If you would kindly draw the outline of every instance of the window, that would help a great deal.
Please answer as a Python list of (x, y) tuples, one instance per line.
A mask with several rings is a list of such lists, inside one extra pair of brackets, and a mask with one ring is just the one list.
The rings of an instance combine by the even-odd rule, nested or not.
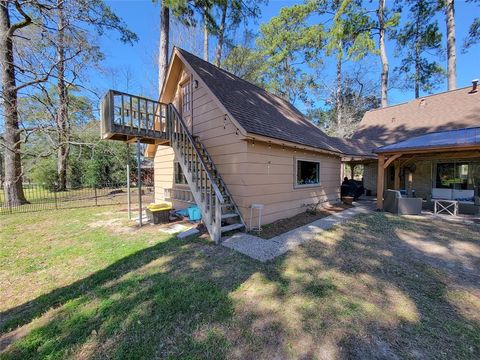
[(189, 112), (191, 104), (190, 105), (191, 99), (191, 91), (190, 82), (187, 82), (181, 86), (182, 100), (182, 112), (185, 114)]
[(479, 162), (458, 161), (460, 162), (436, 163), (435, 179), (434, 183), (436, 188), (448, 188), (460, 190), (472, 189), (474, 187), (480, 185)]
[(317, 161), (313, 161), (297, 160), (296, 181), (296, 186), (311, 185), (318, 185), (320, 182), (320, 163)]
[(182, 169), (179, 162), (175, 162), (174, 165), (174, 180), (175, 184), (187, 184), (187, 182)]

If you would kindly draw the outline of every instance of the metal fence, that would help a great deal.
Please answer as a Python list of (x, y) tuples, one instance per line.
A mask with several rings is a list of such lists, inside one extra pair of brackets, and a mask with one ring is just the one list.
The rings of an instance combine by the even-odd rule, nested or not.
[[(2, 185), (0, 196), (0, 215), (38, 211), (76, 208), (111, 205), (127, 205), (128, 201), (128, 189), (126, 184), (105, 184), (101, 186), (90, 186), (70, 187), (63, 191), (57, 191), (50, 189), (43, 184), (30, 184), (23, 184), (25, 197), (28, 203), (15, 205), (9, 204), (5, 201), (5, 189)], [(148, 204), (154, 202), (154, 189), (153, 185), (142, 185), (142, 201), (143, 207)], [(138, 204), (139, 198), (138, 188), (132, 186), (130, 192), (131, 204)]]

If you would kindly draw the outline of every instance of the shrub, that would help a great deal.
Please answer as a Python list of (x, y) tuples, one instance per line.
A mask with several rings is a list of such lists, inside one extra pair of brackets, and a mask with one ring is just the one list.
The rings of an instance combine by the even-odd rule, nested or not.
[(38, 183), (43, 184), (45, 188), (51, 191), (55, 191), (58, 182), (57, 165), (55, 159), (51, 158), (47, 158), (39, 161), (35, 167), (32, 172), (32, 178), (34, 182)]

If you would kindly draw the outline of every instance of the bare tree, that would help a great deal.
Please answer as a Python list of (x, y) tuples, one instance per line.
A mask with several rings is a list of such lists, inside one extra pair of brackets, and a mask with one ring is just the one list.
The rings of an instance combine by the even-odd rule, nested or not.
[(56, 117), (56, 119), (58, 130), (58, 144), (59, 144), (57, 152), (57, 169), (59, 190), (65, 190), (67, 186), (67, 161), (69, 150), (69, 135), (68, 108), (68, 97), (67, 88), (65, 80), (65, 32), (66, 22), (63, 4), (63, 0), (58, 0), (57, 4), (58, 8), (58, 22), (57, 45), (56, 43), (58, 65), (57, 84), (58, 97), (59, 101)]
[(166, 0), (161, 0), (160, 19), (160, 36), (159, 53), (158, 64), (159, 68), (158, 81), (158, 90), (160, 95), (163, 85), (166, 78), (166, 74), (168, 70), (169, 44), (169, 36), (170, 10), (166, 3)]
[(377, 13), (379, 29), (379, 44), (381, 64), (382, 67), (381, 72), (381, 107), (385, 107), (388, 106), (388, 99), (387, 95), (388, 87), (389, 65), (388, 60), (386, 49), (385, 40), (386, 27), (385, 26), (385, 0), (379, 0), (379, 5)]
[(448, 86), (448, 90), (452, 90), (456, 89), (456, 44), (455, 21), (455, 7), (454, 0), (446, 0), (445, 9), (447, 36), (447, 66)]
[[(2, 70), (2, 96), (4, 111), (4, 121), (5, 173), (5, 178), (4, 182), (5, 190), (5, 202), (7, 206), (10, 206), (27, 203), (23, 190), (20, 148), (21, 143), (17, 104), (20, 87), (28, 86), (28, 82), (17, 86), (16, 71), (14, 57), (13, 40), (16, 33), (20, 30), (32, 24), (32, 19), (24, 10), (19, 2), (13, 2), (6, 0), (0, 0), (0, 62)], [(20, 17), (20, 21), (12, 23), (11, 20), (10, 7), (13, 5)], [(32, 82), (38, 80), (42, 79), (33, 79)]]
[(206, 62), (207, 61), (209, 60), (209, 56), (208, 52), (209, 48), (209, 42), (208, 15), (208, 9), (205, 5), (204, 12), (204, 17), (203, 32), (204, 36), (203, 47), (203, 58)]
[(216, 48), (215, 59), (215, 65), (219, 67), (220, 67), (221, 63), (222, 53), (222, 49), (224, 41), (225, 31), (225, 27), (227, 11), (228, 4), (227, 0), (224, 0), (220, 5), (221, 15), (219, 27), (218, 32), (218, 36)]

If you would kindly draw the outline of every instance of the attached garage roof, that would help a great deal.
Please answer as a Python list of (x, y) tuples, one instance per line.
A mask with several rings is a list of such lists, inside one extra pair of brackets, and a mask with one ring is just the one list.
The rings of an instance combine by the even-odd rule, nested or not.
[(449, 149), (454, 148), (459, 148), (480, 146), (480, 127), (470, 128), (444, 131), (436, 132), (418, 136), (412, 137), (406, 140), (378, 148), (375, 152), (379, 153), (394, 152), (399, 152), (409, 150), (424, 150), (440, 148), (445, 148)]

